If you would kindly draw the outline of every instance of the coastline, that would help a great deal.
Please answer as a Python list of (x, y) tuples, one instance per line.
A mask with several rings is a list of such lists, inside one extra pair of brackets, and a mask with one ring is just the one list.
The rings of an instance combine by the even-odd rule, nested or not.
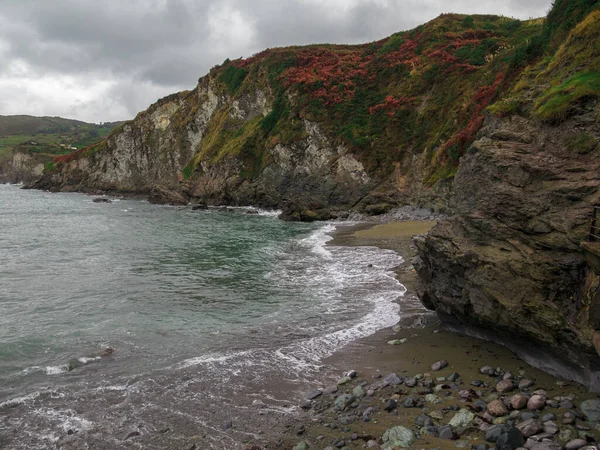
[[(600, 439), (600, 432), (593, 423), (569, 421), (570, 414), (575, 414), (578, 420), (587, 419), (576, 408), (582, 401), (597, 398), (581, 385), (558, 379), (529, 365), (504, 346), (451, 331), (444, 330), (436, 314), (425, 310), (414, 291), (416, 275), (411, 263), (416, 253), (411, 237), (427, 232), (436, 222), (403, 222), (375, 223), (370, 222), (339, 226), (328, 245), (360, 247), (372, 246), (395, 251), (403, 257), (403, 263), (394, 270), (398, 280), (408, 290), (400, 300), (401, 316), (398, 326), (383, 329), (367, 337), (354, 341), (323, 361), (343, 378), (346, 373), (355, 370), (358, 376), (347, 383), (339, 384), (336, 392), (326, 395), (330, 381), (315, 387), (316, 392), (326, 391), (301, 405), (306, 411), (288, 427), (289, 433), (265, 448), (290, 449), (321, 449), (387, 448), (381, 439), (385, 432), (393, 427), (402, 426), (413, 429), (419, 438), (410, 448), (488, 448), (487, 431), (496, 426), (517, 426), (521, 418), (540, 422), (544, 413), (561, 426), (560, 434), (544, 436), (546, 448), (562, 448), (549, 446), (552, 439), (564, 445), (581, 437), (590, 444)], [(500, 399), (513, 411), (510, 416), (486, 417), (486, 410), (480, 411), (463, 430), (454, 430), (451, 439), (440, 439), (439, 430), (452, 419), (457, 411), (461, 411), (476, 398), (482, 398), (489, 402)], [(439, 405), (417, 403), (412, 407), (402, 406), (407, 394), (416, 399), (418, 395), (442, 395), (420, 380), (432, 379), (436, 385), (445, 377), (452, 373), (460, 375)], [(535, 411), (532, 418), (510, 405), (513, 395), (531, 396), (540, 390), (547, 402), (543, 411)], [(335, 410), (336, 400), (346, 394), (351, 396), (363, 387), (366, 392), (364, 399), (357, 398), (344, 414)], [(438, 408), (439, 429), (429, 434), (419, 433), (418, 423)], [(393, 373), (400, 377), (400, 384), (390, 391), (367, 389)], [(496, 384), (504, 379), (504, 373), (514, 386), (506, 393), (497, 392)], [(431, 371), (432, 364), (445, 359), (449, 365), (437, 374)], [(475, 397), (463, 398), (455, 391), (471, 389)], [(411, 391), (403, 381), (417, 377), (418, 383)], [(391, 398), (398, 402), (393, 411), (383, 410)], [(495, 368), (490, 376), (482, 374), (480, 370), (484, 365)], [(516, 389), (523, 380), (532, 380), (534, 384), (524, 389)], [(374, 410), (370, 417), (363, 415), (369, 408)], [(398, 345), (389, 345), (395, 339)], [(479, 388), (473, 386), (481, 381)]]

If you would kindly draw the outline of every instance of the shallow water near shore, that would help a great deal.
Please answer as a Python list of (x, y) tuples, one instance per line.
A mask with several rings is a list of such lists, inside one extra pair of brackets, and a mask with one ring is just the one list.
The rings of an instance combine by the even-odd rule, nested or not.
[[(0, 282), (0, 448), (46, 448), (59, 443), (76, 448), (122, 448), (134, 442), (149, 448), (178, 448), (192, 441), (204, 448), (236, 448), (239, 443), (275, 436), (284, 421), (297, 412), (296, 405), (309, 385), (332, 374), (322, 360), (354, 340), (391, 326), (399, 319), (400, 301), (405, 290), (391, 271), (403, 261), (396, 251), (326, 245), (336, 227), (330, 224), (292, 224), (279, 221), (274, 213), (246, 214), (245, 208), (231, 212), (155, 206), (139, 200), (115, 199), (111, 204), (95, 204), (90, 196), (19, 190), (17, 186), (0, 185)], [(100, 358), (96, 353), (107, 346), (116, 349), (112, 355)]]

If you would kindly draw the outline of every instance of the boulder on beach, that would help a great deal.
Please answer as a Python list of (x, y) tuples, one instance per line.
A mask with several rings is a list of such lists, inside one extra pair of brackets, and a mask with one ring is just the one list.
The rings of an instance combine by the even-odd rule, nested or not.
[(410, 448), (411, 446), (416, 440), (415, 434), (409, 429), (405, 427), (401, 426), (397, 426), (387, 430), (383, 435), (383, 443), (382, 450), (391, 450), (397, 448)]

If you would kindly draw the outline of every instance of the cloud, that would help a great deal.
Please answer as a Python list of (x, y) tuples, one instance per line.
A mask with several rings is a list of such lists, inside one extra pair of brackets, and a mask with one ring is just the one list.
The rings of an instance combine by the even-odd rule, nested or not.
[(439, 0), (245, 0), (76, 0), (37, 1), (3, 0), (0, 22), (0, 88), (3, 94), (0, 103), (0, 114), (62, 115), (95, 122), (130, 118), (161, 96), (194, 86), (197, 79), (215, 65), (226, 59), (247, 56), (269, 47), (315, 43), (356, 43), (373, 41), (432, 19), (443, 12), (490, 13), (526, 18), (544, 15), (550, 7), (550, 0), (517, 1), (467, 0), (450, 2)]

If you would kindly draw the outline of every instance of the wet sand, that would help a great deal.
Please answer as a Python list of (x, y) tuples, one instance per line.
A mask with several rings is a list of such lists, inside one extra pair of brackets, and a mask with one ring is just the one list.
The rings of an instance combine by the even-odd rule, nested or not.
[[(574, 395), (576, 406), (583, 400), (597, 397), (578, 384), (557, 379), (525, 363), (506, 348), (496, 344), (444, 330), (436, 315), (423, 308), (414, 291), (416, 275), (411, 263), (416, 253), (411, 237), (428, 232), (436, 223), (430, 222), (397, 222), (384, 224), (362, 224), (339, 228), (329, 245), (373, 246), (396, 251), (405, 261), (395, 269), (398, 279), (408, 290), (400, 301), (402, 318), (396, 327), (382, 330), (368, 337), (353, 342), (323, 362), (337, 370), (340, 378), (350, 370), (358, 371), (358, 378), (350, 385), (341, 387), (335, 395), (319, 401), (332, 406), (335, 396), (351, 390), (360, 383), (369, 384), (391, 373), (409, 377), (428, 373), (434, 378), (457, 372), (464, 390), (470, 388), (471, 381), (483, 380), (489, 385), (487, 391), (495, 385), (495, 381), (480, 373), (479, 369), (484, 366), (500, 367), (518, 377), (536, 380), (533, 389), (545, 389), (549, 397)], [(415, 418), (429, 409), (437, 409), (430, 405), (424, 408), (398, 408), (397, 416), (380, 410), (369, 422), (356, 421), (345, 426), (330, 426), (339, 417), (329, 409), (307, 412), (290, 430), (290, 435), (284, 437), (274, 448), (291, 448), (302, 439), (312, 448), (322, 449), (332, 445), (338, 439), (345, 439), (349, 448), (363, 448), (369, 436), (377, 438), (390, 428), (400, 424), (412, 428)], [(457, 440), (447, 441), (425, 435), (410, 448), (457, 448)], [(484, 433), (473, 429), (459, 438), (468, 446), (484, 443)], [(450, 365), (439, 372), (431, 372), (431, 364), (446, 359)], [(390, 396), (389, 392), (376, 394), (370, 401), (379, 406)], [(546, 407), (543, 413), (554, 413), (560, 418), (566, 411)], [(336, 384), (336, 380), (326, 379), (317, 389)], [(454, 416), (454, 411), (444, 411), (444, 424)], [(404, 395), (412, 390), (400, 385), (397, 393)], [(401, 345), (390, 345), (387, 341), (406, 339)], [(595, 429), (588, 432), (599, 440), (600, 433)], [(304, 427), (304, 432), (296, 436), (299, 427)], [(352, 442), (351, 435), (360, 437)], [(463, 409), (465, 404), (456, 400)]]

